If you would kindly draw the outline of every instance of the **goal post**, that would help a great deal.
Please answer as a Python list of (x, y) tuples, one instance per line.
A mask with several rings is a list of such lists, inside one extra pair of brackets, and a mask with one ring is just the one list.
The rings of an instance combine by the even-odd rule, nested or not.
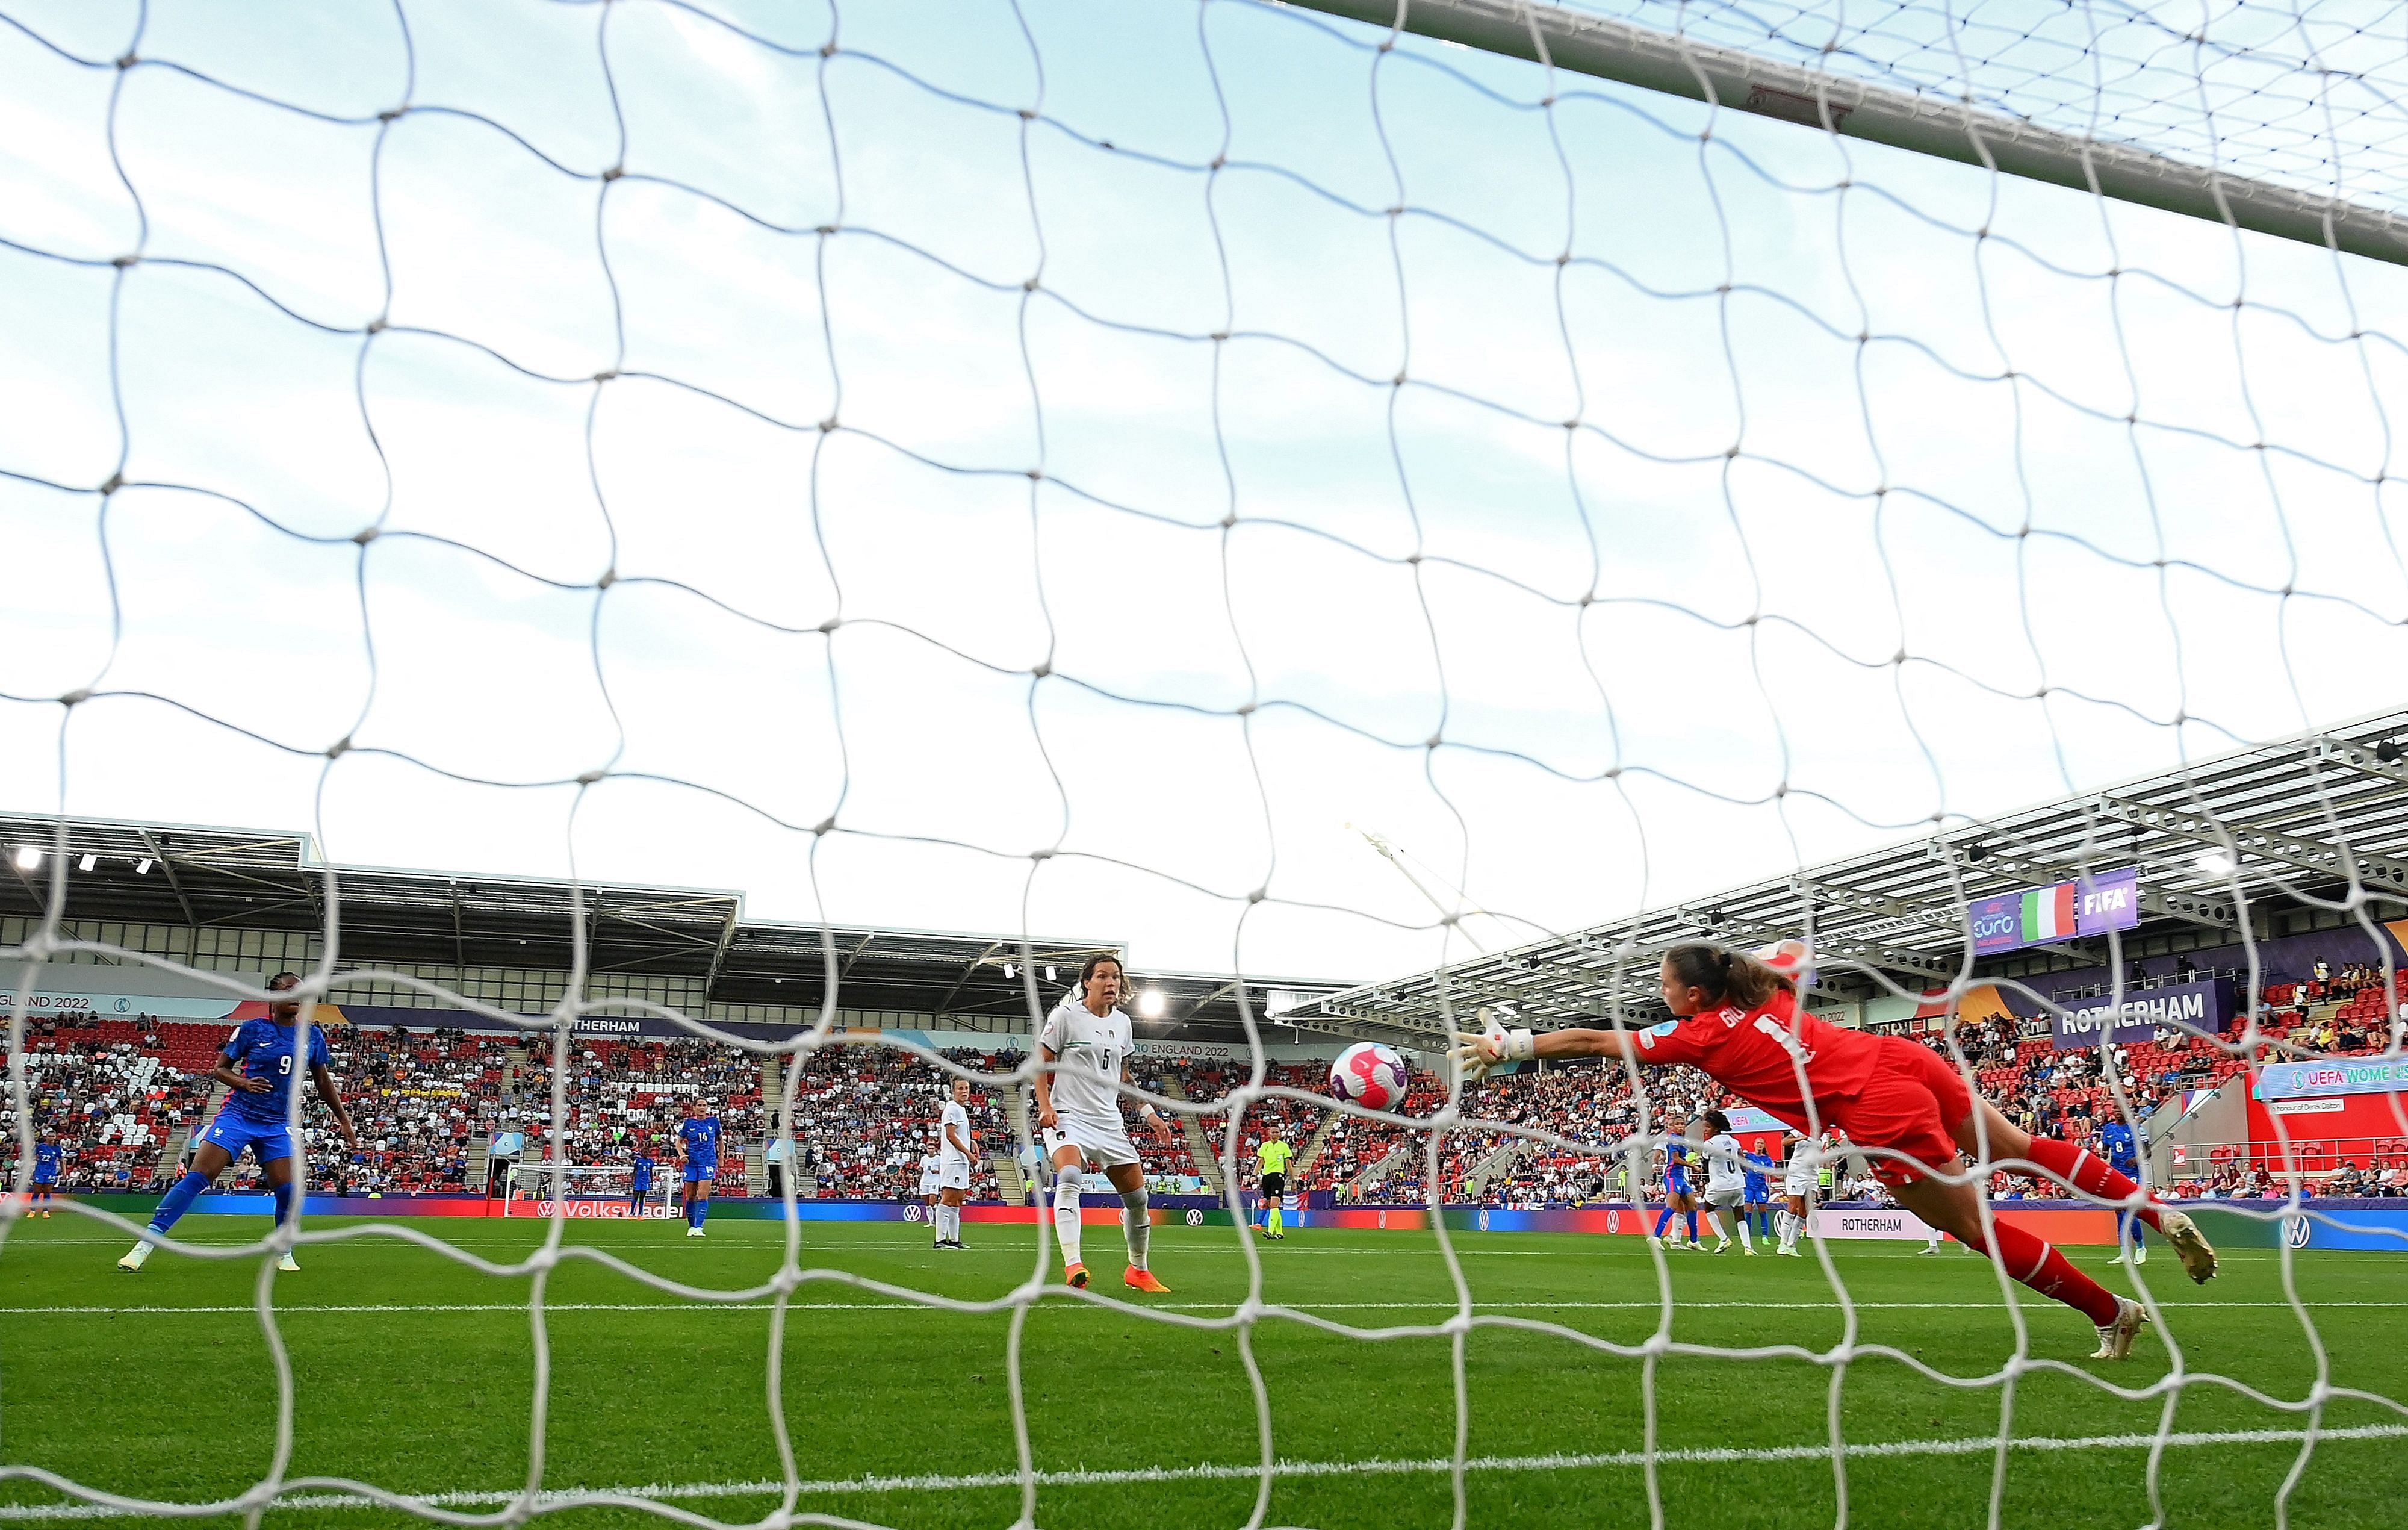
[[(2408, 263), (2408, 216), (2231, 170), (2212, 161), (2220, 145), (2210, 138), (2211, 163), (2200, 164), (2133, 142), (2090, 135), (1978, 105), (1975, 81), (1963, 80), (1956, 95), (1937, 88), (1909, 89), (1856, 79), (1595, 11), (1508, 0), (1287, 0), (1304, 8), (2052, 184), (2392, 263)], [(1712, 15), (1713, 11), (1657, 7), (1676, 16)]]
[(586, 1165), (513, 1162), (505, 1176), (504, 1215), (550, 1218), (557, 1205), (561, 1215), (573, 1219), (667, 1218), (677, 1215), (679, 1188), (676, 1175), (657, 1173), (640, 1197), (633, 1190), (633, 1170), (625, 1164)]

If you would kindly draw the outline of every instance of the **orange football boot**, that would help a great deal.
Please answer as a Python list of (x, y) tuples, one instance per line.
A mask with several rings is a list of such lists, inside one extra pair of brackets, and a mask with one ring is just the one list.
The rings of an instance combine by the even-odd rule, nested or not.
[(1067, 1285), (1082, 1290), (1089, 1284), (1089, 1274), (1083, 1263), (1072, 1263), (1066, 1267), (1064, 1279)]
[(1150, 1293), (1168, 1294), (1168, 1289), (1149, 1270), (1131, 1266), (1125, 1271), (1125, 1283), (1128, 1286)]

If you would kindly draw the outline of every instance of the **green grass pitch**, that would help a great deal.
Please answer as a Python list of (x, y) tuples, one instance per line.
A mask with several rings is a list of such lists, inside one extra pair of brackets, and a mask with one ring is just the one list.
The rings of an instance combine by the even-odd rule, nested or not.
[[(0, 1459), (125, 1494), (198, 1502), (240, 1492), (270, 1468), (277, 1391), (266, 1340), (250, 1310), (261, 1263), (157, 1256), (138, 1277), (112, 1269), (125, 1240), (81, 1216), (20, 1223), (0, 1253)], [(526, 1479), (536, 1370), (530, 1277), (485, 1275), (400, 1240), (374, 1235), (308, 1247), (272, 1287), (297, 1385), (291, 1477), (345, 1476), (486, 1514)], [(783, 1337), (783, 1408), (807, 1491), (796, 1509), (907, 1527), (1006, 1526), (1020, 1511), (1006, 1370), (1009, 1313), (964, 1314), (899, 1306), (843, 1283), (799, 1287)], [(551, 1383), (542, 1479), (546, 1489), (650, 1488), (683, 1511), (742, 1523), (772, 1511), (779, 1471), (767, 1401), (768, 1310), (693, 1303), (575, 1257), (545, 1278)], [(1256, 1421), (1237, 1334), (1141, 1320), (1059, 1293), (1028, 1312), (1023, 1351), (1041, 1527), (1242, 1525), (1255, 1501)], [(1329, 1529), (1449, 1524), (1455, 1422), (1448, 1336), (1371, 1340), (1274, 1317), (1253, 1331), (1282, 1463), (1264, 1523)], [(1646, 1525), (1644, 1363), (1549, 1333), (1484, 1325), (1463, 1336), (1469, 1405), (1468, 1523), (1480, 1526)], [(1839, 1507), (1826, 1426), (1835, 1370), (1812, 1359), (1664, 1356), (1654, 1364), (1661, 1505), (1670, 1526), (1829, 1525)], [(1837, 1400), (1848, 1441), (1891, 1449), (1847, 1461), (1850, 1523), (1976, 1526), (1988, 1523), (1993, 1452), (2002, 1388), (1941, 1383), (1885, 1357), (1848, 1365)], [(2147, 1524), (2146, 1451), (2103, 1440), (2157, 1431), (2163, 1407), (2041, 1369), (2014, 1385), (2014, 1435), (2057, 1443), (2007, 1455), (2000, 1523), (2061, 1527)], [(1862, 1244), (1834, 1247), (1863, 1343), (1893, 1346), (1954, 1378), (1995, 1373), (2013, 1354), (2014, 1328), (1989, 1267), (1960, 1251)], [(1633, 1238), (1463, 1234), (1455, 1241), (1477, 1310), (1637, 1345), (1656, 1329), (1657, 1276)], [(2213, 1285), (2193, 1289), (2167, 1256), (2143, 1269), (2191, 1367), (2293, 1401), (2317, 1385), (2317, 1350), (2284, 1298), (2277, 1253), (2238, 1249)], [(1357, 1329), (1442, 1322), (1453, 1291), (1432, 1233), (1303, 1231), (1261, 1250), (1265, 1298)], [(1828, 1350), (1845, 1336), (1845, 1315), (1814, 1260), (1670, 1255), (1673, 1341)], [(2295, 1263), (2333, 1385), (2408, 1398), (2408, 1263), (2390, 1254), (2307, 1251)], [(968, 1253), (937, 1253), (914, 1223), (805, 1224), (802, 1263), (969, 1300), (998, 1297), (1031, 1273), (1034, 1229), (971, 1223)], [(2319, 1441), (2287, 1502), (2298, 1529), (2408, 1523), (2408, 1418), (2380, 1405), (2336, 1400), (2321, 1425), (2358, 1435)], [(2168, 1450), (2159, 1473), (2168, 1526), (2271, 1526), (2298, 1443), (2217, 1437)], [(779, 1223), (715, 1220), (700, 1241), (678, 1224), (573, 1223), (568, 1238), (668, 1279), (726, 1291), (770, 1278), (781, 1246)], [(1154, 1241), (1170, 1312), (1226, 1318), (1246, 1295), (1246, 1263), (1232, 1229), (1163, 1226)], [(2127, 1365), (2092, 1364), (2087, 1324), (2052, 1303), (2026, 1300), (2030, 1355), (2139, 1389), (2168, 1374), (2166, 1333), (2151, 1329)], [(2300, 1430), (2305, 1419), (2211, 1381), (2186, 1390), (2172, 1426), (2185, 1436)], [(415, 1224), (496, 1263), (532, 1253), (540, 1223), (453, 1221)], [(351, 1527), (412, 1522), (394, 1510), (304, 1499), (266, 1523)], [(0, 1523), (62, 1523), (59, 1494), (22, 1480), (0, 1482)], [(1086, 1233), (1099, 1290), (1121, 1296), (1118, 1235), (1102, 1226)], [(666, 1523), (640, 1509), (598, 1508), (546, 1514), (565, 1526)], [(199, 1242), (231, 1243), (265, 1223), (196, 1216), (179, 1229)], [(2077, 1263), (2128, 1291), (2104, 1249), (2075, 1249)]]

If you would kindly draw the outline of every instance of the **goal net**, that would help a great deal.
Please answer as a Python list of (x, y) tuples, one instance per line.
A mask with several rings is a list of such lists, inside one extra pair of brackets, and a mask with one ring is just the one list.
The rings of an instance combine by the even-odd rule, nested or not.
[[(36, 1003), (57, 964), (116, 963), (215, 980), (294, 966), (304, 1003), (427, 999), (512, 1029), (507, 1041), (405, 1043), (393, 1067), (455, 1069), (446, 1101), (525, 1067), (560, 1124), (503, 1172), (502, 1209), (546, 1224), (536, 1245), (302, 1218), (241, 1246), (171, 1228), (159, 1259), (254, 1263), (273, 1444), (217, 1476), (104, 1468), (13, 1419), (0, 1447), (0, 1518), (244, 1513), (368, 1503), (426, 1520), (604, 1506), (704, 1523), (930, 1523), (958, 1494), (1025, 1525), (1100, 1492), (1139, 1522), (1398, 1523), (1387, 1483), (1428, 1491), (1431, 1523), (1562, 1523), (1561, 1493), (1696, 1523), (1734, 1463), (1819, 1520), (1909, 1515), (1903, 1462), (1994, 1526), (2069, 1492), (2166, 1525), (2213, 1457), (2254, 1523), (2384, 1472), (2408, 1421), (2388, 1297), (2315, 1240), (2394, 1257), (2395, 1224), (2331, 1207), (2408, 1190), (2399, 932), (2408, 910), (2408, 718), (2393, 712), (2408, 614), (2391, 462), (2408, 384), (2408, 34), (2370, 4), (1740, 4), (1162, 0), (577, 0), (252, 7), (0, 1), (0, 541), (8, 546), (0, 805), (40, 820), (11, 855), (7, 1260), (51, 1257), (27, 1212), (53, 1142), (70, 1191), (160, 1189), (150, 1119), (196, 1129), (212, 1052), (156, 1085), (131, 1061), (172, 1050), (130, 1018), (64, 1024)], [(1455, 1031), (1656, 1026), (1668, 949), (1803, 943), (1813, 1012), (1917, 1039), (2035, 1135), (2135, 1131), (2143, 1184), (2217, 1191), (2244, 1236), (2207, 1300), (2113, 1230), (2072, 1261), (2150, 1319), (2133, 1364), (2088, 1365), (2089, 1331), (1998, 1262), (1942, 1292), (1874, 1258), (1921, 1233), (1883, 1193), (1815, 1218), (1776, 1288), (1644, 1243), (1687, 1120), (1757, 1108), (1697, 1070), (1518, 1068), (1467, 1081), (1442, 1062)], [(825, 1238), (798, 1202), (838, 1183), (908, 1200), (949, 1078), (1011, 1104), (973, 1173), (1039, 1175), (1034, 1048), (978, 1066), (862, 1001), (835, 929), (990, 931), (1028, 1033), (1072, 990), (1037, 944), (1069, 930), (1237, 1006), (1234, 1056), (1145, 1062), (1120, 1092), (1167, 1123), (1143, 1150), (1249, 1208), (1266, 1135), (1297, 1146), (1298, 1240), (1335, 1222), (1330, 1257), (1278, 1263), (1238, 1213), (1154, 1214), (1172, 1295), (1066, 1287), (1052, 1216), (1008, 1224), (1034, 1258), (988, 1285)], [(812, 977), (749, 1007), (713, 999), (740, 931), (664, 936), (701, 981), (678, 990), (593, 960), (598, 904), (557, 922), (557, 991), (499, 992), (535, 956), (470, 946), (456, 893), (380, 925), (328, 869), (292, 907), (264, 890), (151, 945), (79, 905), (77, 822), (306, 824), (325, 862), (734, 888), (811, 927)], [(312, 1434), (274, 1261), (395, 1237), (532, 1314), (523, 1479), (390, 1479)], [(771, 1182), (752, 1264), (677, 1264), (577, 1223), (631, 1202), (624, 1168), (549, 1161), (606, 1105), (580, 1025), (604, 1016), (703, 1038), (612, 1100), (748, 1095)], [(748, 1476), (619, 1480), (550, 1399), (614, 1299), (556, 1293), (598, 1271), (682, 1311), (768, 1309), (767, 1344), (722, 1405), (766, 1413)], [(938, 1392), (1001, 1400), (972, 1467), (877, 1451), (826, 1399), (897, 1380), (874, 1343), (831, 1362), (867, 1304), (996, 1329)], [(1052, 1377), (1110, 1365), (1191, 1340), (1142, 1438), (1087, 1436)], [(1413, 1080), (1393, 1109), (1332, 1102), (1312, 1042), (1393, 1044)], [(1608, 1234), (1607, 1264), (1477, 1240), (1560, 1226)], [(2020, 1192), (1985, 1146), (1959, 1167), (1995, 1231)], [(71, 1225), (115, 1247), (142, 1218), (70, 1197)], [(2117, 1198), (2059, 1180), (2058, 1209), (2111, 1227)], [(337, 1152), (320, 1104), (293, 1090), (286, 1124)], [(455, 942), (440, 971), (387, 956), (430, 930)], [(1119, 1263), (1118, 1211), (1098, 1201), (1087, 1258)], [(280, 964), (260, 939), (298, 920), (315, 943)], [(1782, 1121), (1742, 1117), (1734, 1134), (1779, 1158)], [(1832, 1198), (1883, 1162), (1838, 1148)], [(1138, 1006), (1140, 1044), (1187, 1018)]]
[(513, 1162), (506, 1167), (504, 1198), (508, 1216), (551, 1217), (559, 1204), (560, 1215), (570, 1219), (668, 1217), (676, 1213), (681, 1186), (675, 1174), (652, 1176), (639, 1192), (636, 1188), (634, 1172), (628, 1165), (582, 1165)]

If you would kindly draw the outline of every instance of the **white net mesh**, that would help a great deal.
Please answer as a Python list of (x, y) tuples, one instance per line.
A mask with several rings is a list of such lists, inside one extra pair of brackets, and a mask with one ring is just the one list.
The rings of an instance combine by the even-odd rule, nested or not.
[(2401, 210), (2401, 67), (2408, 59), (2408, 37), (2388, 7), (2352, 1), (2270, 8), (2235, 3), (2178, 7), (2064, 4), (2035, 0), (1958, 7), (1912, 1), (1863, 7), (1583, 3), (1572, 8), (1953, 104), (1962, 102), (2025, 123), (2218, 169), (2233, 177)]
[[(332, 857), (774, 886), (811, 917), (1025, 931), (1136, 917), (1164, 963), (1258, 973), (1414, 972), (1544, 935), (2355, 714), (2401, 653), (2408, 581), (2388, 520), (2402, 292), (2392, 269), (1281, 7), (1044, 5), (762, 7), (628, 3), (314, 7), (304, 16), (0, 0), (6, 103), (0, 512), (20, 552), (7, 674), (12, 797), (75, 812), (265, 822), (301, 803)], [(2300, 1442), (2278, 1516), (2335, 1400), (2401, 1406), (2328, 1379), (2320, 1327), (2283, 1265), (2315, 1380), (2277, 1397), (2190, 1358), (2129, 1387), (2050, 1355), (2000, 1276), (2013, 1352), (1980, 1375), (1860, 1339), (1840, 1265), (1822, 1262), (1849, 1329), (1830, 1349), (1680, 1341), (1660, 1254), (1641, 1342), (1479, 1304), (1443, 1220), (1431, 1221), (1454, 1298), (1440, 1321), (1371, 1327), (1271, 1302), (1250, 1240), (1245, 1301), (1213, 1313), (1079, 1298), (1232, 1338), (1252, 1393), (1259, 1458), (1135, 1476), (1254, 1479), (1257, 1524), (1282, 1472), (1440, 1471), (1463, 1523), (1468, 1470), (1638, 1465), (1658, 1523), (1660, 1443), (1656, 1376), (1671, 1356), (1828, 1366), (1829, 1438), (1740, 1445), (1728, 1460), (1827, 1460), (1842, 1519), (1852, 1456), (1996, 1451), (1992, 1523), (2017, 1435), (2016, 1389), (2036, 1371), (2164, 1405), (2146, 1460), (2187, 1443)], [(2376, 8), (2187, 13), (2039, 5), (1800, 9), (1631, 6), (1630, 21), (2388, 211), (2401, 44)], [(1022, 1523), (1039, 1516), (1021, 1335), (1054, 1269), (1044, 1220), (1027, 1279), (977, 1303), (816, 1265), (791, 1218), (775, 1277), (738, 1290), (687, 1284), (569, 1241), (563, 1215), (536, 1256), (506, 1267), (407, 1224), (380, 1229), (483, 1272), (534, 1274), (535, 1406), (523, 1487), (417, 1497), (351, 1479), (289, 1477), (295, 1395), (265, 1265), (256, 1304), (280, 1392), (271, 1466), (235, 1499), (131, 1498), (13, 1461), (0, 1472), (109, 1510), (197, 1516), (346, 1494), (432, 1518), (599, 1503), (710, 1520), (670, 1487), (640, 1495), (547, 1478), (546, 1282), (572, 1256), (692, 1302), (771, 1305), (767, 1395), (781, 1397), (796, 1299), (821, 1282), (947, 1311), (1007, 1313)], [(1451, 1343), (1453, 1452), (1441, 1460), (1283, 1464), (1254, 1335), (1265, 1321)], [(1475, 1328), (1543, 1332), (1641, 1371), (1647, 1432), (1579, 1458), (1476, 1458), (1464, 1349)], [(818, 1051), (716, 1032), (707, 1015), (625, 995), (579, 955), (545, 1018), (344, 957), (340, 877), (325, 876), (311, 997), (383, 984), (530, 1028), (566, 1119), (578, 1017), (644, 1013), (783, 1065), (791, 1101)], [(1453, 1090), (1359, 1156), (1433, 1206), (1517, 1140), (1610, 1164), (1659, 1140), (1651, 1115), (1569, 1131), (1494, 1119)], [(1872, 1356), (2000, 1400), (1996, 1438), (1843, 1443), (1849, 1369)], [(12, 957), (165, 960), (71, 924), (64, 827), (30, 880), (46, 907)], [(1271, 1078), (1257, 1016), (1249, 1073), (1216, 1100), (1142, 1092), (1240, 1151), (1248, 1115), (1316, 1097)], [(2177, 1404), (2200, 1385), (2234, 1389), (2298, 1422), (2269, 1431), (2178, 1431)], [(1445, 868), (1436, 888), (1366, 863), (1349, 821), (1374, 822)], [(774, 1405), (777, 1482), (784, 1522), (822, 1485)], [(32, 1151), (25, 980), (10, 1029), (13, 1133)], [(2277, 871), (2260, 881), (2375, 929), (2372, 901)], [(845, 993), (832, 943), (816, 1007), (832, 1027)], [(1437, 983), (1440, 1022), (1498, 996)], [(1055, 1001), (1019, 950), (1031, 1018)], [(172, 1242), (176, 1254), (255, 1259), (262, 1249)], [(1839, 959), (1897, 997), (1897, 970)]]

